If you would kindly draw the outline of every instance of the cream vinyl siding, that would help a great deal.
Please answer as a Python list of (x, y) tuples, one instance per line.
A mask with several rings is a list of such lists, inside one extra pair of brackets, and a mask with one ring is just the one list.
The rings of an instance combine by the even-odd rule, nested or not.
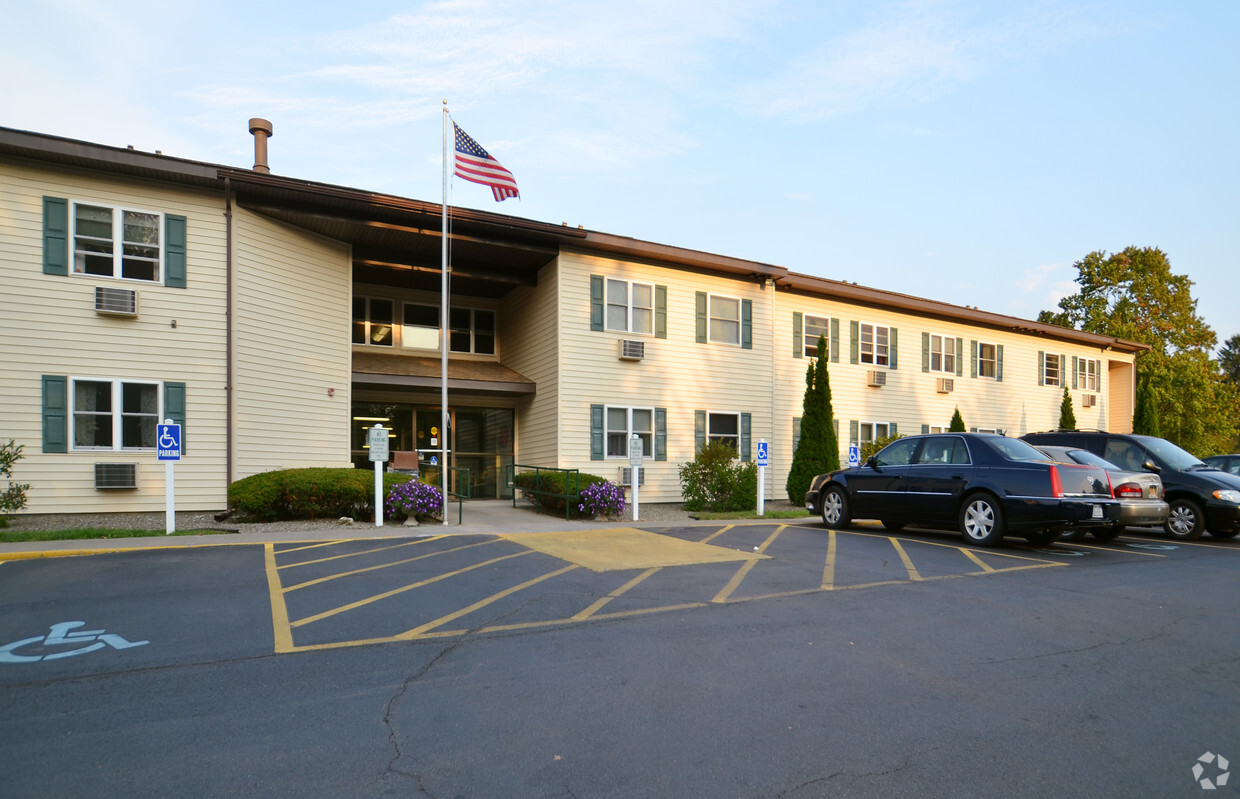
[[(175, 466), (177, 510), (222, 510), (227, 504), (225, 481), (225, 236), (222, 199), (209, 194), (121, 180), (102, 180), (91, 174), (33, 168), (0, 162), (0, 270), (6, 276), (0, 296), (0, 381), (5, 395), (0, 407), (0, 435), (24, 445), (23, 457), (15, 466), (14, 480), (30, 484), (26, 513), (164, 511), (164, 465), (152, 451), (42, 453), (42, 376), (185, 383), (187, 399), (184, 458)], [(43, 196), (186, 216), (188, 288), (89, 275), (56, 276), (42, 274)], [(140, 313), (135, 319), (104, 316), (93, 311), (95, 286), (135, 289)], [(94, 463), (138, 463), (138, 490), (95, 490)]]
[(563, 365), (558, 329), (557, 291), (560, 281), (554, 261), (540, 270), (536, 287), (520, 286), (506, 295), (498, 313), (498, 332), (503, 364), (536, 383), (536, 395), (518, 400), (515, 417), (515, 463), (553, 467), (560, 467), (560, 438), (557, 397)]
[[(694, 410), (751, 414), (751, 458), (756, 456), (756, 441), (771, 436), (771, 380), (769, 295), (754, 283), (565, 251), (559, 259), (560, 301), (559, 347), (562, 369), (559, 399), (562, 465), (618, 481), (620, 468), (628, 466), (627, 458), (590, 459), (590, 405), (595, 404), (619, 406), (667, 408), (667, 461), (645, 460), (646, 474), (640, 497), (645, 502), (680, 502), (679, 466), (695, 456)], [(667, 286), (667, 339), (617, 331), (590, 331), (590, 275)], [(752, 301), (753, 348), (695, 341), (695, 293), (700, 291)], [(645, 357), (639, 361), (619, 360), (619, 340), (629, 338), (645, 341)]]
[(234, 480), (274, 469), (350, 465), (351, 368), (351, 259), (349, 246), (289, 227), (234, 207)]

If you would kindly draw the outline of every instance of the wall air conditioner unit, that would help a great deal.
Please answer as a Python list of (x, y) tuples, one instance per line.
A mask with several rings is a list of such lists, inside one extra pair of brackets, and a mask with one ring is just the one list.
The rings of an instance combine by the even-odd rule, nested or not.
[(137, 489), (137, 463), (95, 463), (95, 489)]
[[(632, 467), (620, 467), (620, 486), (632, 487)], [(645, 467), (638, 468), (638, 487), (644, 486)]]
[(625, 340), (621, 339), (619, 343), (620, 347), (620, 359), (625, 360), (642, 360), (644, 357), (644, 341), (636, 340)]
[(1086, 394), (1082, 396), (1082, 407), (1092, 407), (1096, 406), (1097, 400), (1097, 396), (1093, 394)]
[(936, 383), (936, 392), (943, 394), (952, 393), (954, 390), (954, 378), (937, 378)]
[(136, 290), (101, 286), (95, 286), (95, 309), (97, 313), (110, 315), (134, 317), (138, 316), (138, 309), (137, 294)]
[(886, 385), (887, 374), (883, 371), (873, 370), (867, 373), (868, 386), (875, 387), (881, 387)]

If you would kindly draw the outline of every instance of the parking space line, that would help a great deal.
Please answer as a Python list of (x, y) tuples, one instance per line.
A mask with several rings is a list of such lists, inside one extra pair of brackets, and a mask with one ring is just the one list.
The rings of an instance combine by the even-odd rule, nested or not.
[(1216, 549), (1225, 551), (1240, 552), (1240, 541), (1233, 541), (1233, 543), (1224, 545), (1217, 544), (1203, 543), (1199, 541), (1185, 541), (1167, 538), (1137, 538), (1136, 541), (1141, 542), (1147, 542), (1178, 546), (1184, 546)]
[(648, 578), (661, 570), (661, 566), (649, 569), (593, 603), (585, 609), (571, 617), (571, 621), (582, 621), (591, 617), (607, 604), (622, 595)]
[(339, 539), (335, 540), (327, 541), (316, 543), (308, 544), (281, 550), (279, 554), (283, 555), (300, 551), (324, 547), (333, 546), (346, 542), (350, 539)]
[(274, 543), (265, 543), (264, 548), (264, 554), (272, 612), (274, 647), (276, 653), (290, 652), (294, 650), (291, 627), (275, 561)]
[(699, 541), (699, 543), (706, 544), (735, 527), (733, 524), (729, 524), (722, 527), (718, 530)]
[(828, 549), (825, 563), (821, 588), (825, 590), (834, 590), (834, 576), (836, 559), (837, 535), (836, 530), (830, 528), (828, 539)]
[[(715, 603), (726, 602), (731, 595), (739, 586), (759, 560), (753, 559), (744, 562), (722, 590), (711, 600)], [(764, 554), (769, 545), (787, 528), (787, 524), (779, 524), (776, 528), (757, 549), (758, 554)]]
[(495, 542), (491, 540), (461, 546), (404, 559), (334, 574), (289, 586), (284, 589), (285, 593), (324, 583), (341, 578), (406, 564), (488, 544)]
[(378, 594), (352, 603), (292, 622), (290, 626), (295, 628), (331, 617), (394, 596), (480, 568), (513, 558), (522, 557), (534, 553), (534, 550), (525, 550), (496, 558), (423, 580)]
[(1058, 546), (1074, 548), (1079, 548), (1111, 552), (1122, 552), (1126, 554), (1134, 554), (1165, 559), (1166, 555), (1149, 552), (1144, 552), (1127, 548), (1112, 546), (1089, 545), (1073, 542), (1059, 542)]
[(317, 564), (366, 555), (428, 543), (446, 537), (443, 535), (436, 536), (408, 541), (398, 544), (336, 555), (324, 558), (285, 564), (279, 567), (282, 570), (303, 566)]
[(571, 564), (496, 593), (467, 607), (446, 615), (436, 620), (429, 622), (397, 635), (396, 640), (408, 640), (418, 638), (424, 633), (432, 630), (446, 623), (470, 614), (499, 600), (544, 581), (574, 570), (581, 567)]
[(916, 582), (922, 581), (923, 579), (903, 547), (895, 537), (890, 539), (909, 575), (910, 580)]
[(977, 565), (985, 572), (993, 572), (997, 571), (993, 567), (986, 563), (970, 549), (966, 547), (957, 547), (958, 551), (962, 552), (963, 554)]

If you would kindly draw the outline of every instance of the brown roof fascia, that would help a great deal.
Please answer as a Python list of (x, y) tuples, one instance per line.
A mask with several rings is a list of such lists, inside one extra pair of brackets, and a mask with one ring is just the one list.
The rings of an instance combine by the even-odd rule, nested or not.
[(602, 252), (650, 262), (673, 265), (713, 273), (720, 273), (752, 280), (779, 279), (788, 273), (785, 268), (773, 265), (625, 237), (585, 230), (585, 241), (573, 246), (589, 251)]

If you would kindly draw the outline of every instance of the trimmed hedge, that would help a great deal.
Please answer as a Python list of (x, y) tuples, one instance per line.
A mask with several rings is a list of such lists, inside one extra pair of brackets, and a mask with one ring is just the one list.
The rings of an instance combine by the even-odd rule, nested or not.
[[(323, 467), (264, 472), (235, 481), (229, 488), (229, 504), (233, 510), (248, 518), (265, 521), (347, 517), (374, 520), (374, 470), (350, 468), (329, 468)], [(383, 491), (385, 499), (392, 486), (414, 479), (411, 475), (385, 472), (383, 476)]]
[[(563, 472), (555, 471), (545, 471), (537, 473), (532, 471), (519, 473), (514, 476), (514, 488), (523, 490), (523, 498), (538, 508), (539, 512), (546, 512), (561, 515), (565, 513), (565, 496), (550, 496), (554, 494), (564, 495), (567, 493), (566, 484), (567, 475)], [(586, 473), (577, 473), (576, 494), (569, 498), (570, 505), (569, 516), (579, 516), (578, 505), (582, 503), (580, 493), (589, 485), (608, 482), (606, 478)]]

